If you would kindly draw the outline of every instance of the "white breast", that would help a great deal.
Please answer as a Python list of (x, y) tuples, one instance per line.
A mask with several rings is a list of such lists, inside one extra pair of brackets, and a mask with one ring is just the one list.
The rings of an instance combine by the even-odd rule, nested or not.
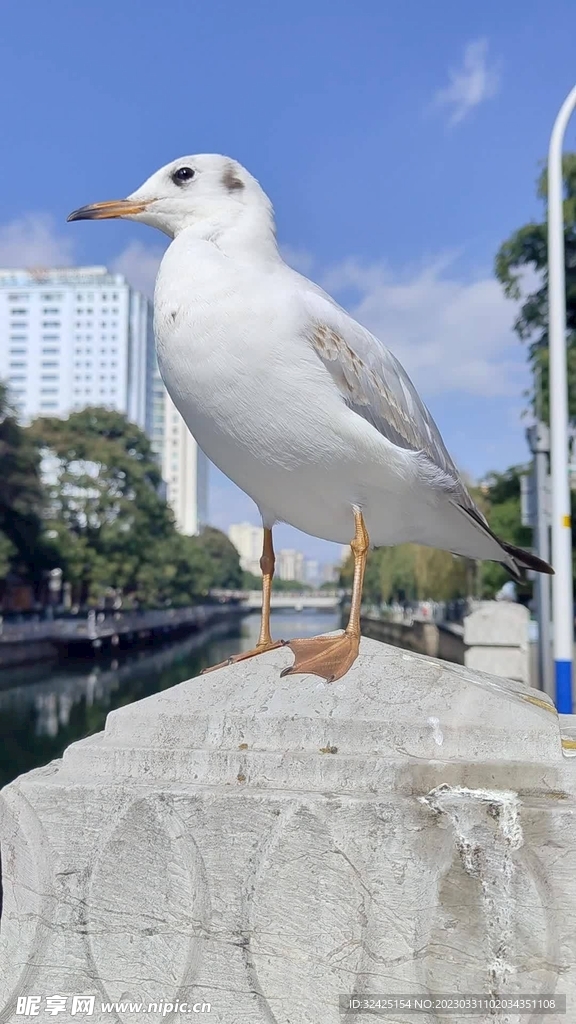
[[(164, 259), (158, 279), (155, 298), (155, 326), (159, 367), (169, 392), (196, 440), (211, 460), (246, 490), (253, 482), (254, 472), (259, 479), (264, 468), (286, 470), (321, 461), (331, 444), (328, 430), (314, 436), (310, 428), (311, 409), (317, 411), (318, 421), (328, 422), (342, 402), (331, 380), (304, 337), (294, 304), (280, 274), (270, 271), (266, 280), (255, 280), (252, 268), (238, 265), (207, 243), (181, 243), (181, 235), (171, 246)], [(286, 373), (287, 345), (291, 353), (291, 373)]]

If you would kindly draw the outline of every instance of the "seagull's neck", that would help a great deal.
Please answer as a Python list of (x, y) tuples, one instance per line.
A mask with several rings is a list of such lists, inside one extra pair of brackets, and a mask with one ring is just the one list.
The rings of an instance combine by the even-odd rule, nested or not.
[(200, 220), (187, 226), (179, 233), (187, 238), (208, 241), (213, 244), (225, 255), (231, 258), (268, 263), (280, 261), (273, 217), (267, 208), (242, 208), (233, 220), (227, 219), (226, 224), (216, 215)]

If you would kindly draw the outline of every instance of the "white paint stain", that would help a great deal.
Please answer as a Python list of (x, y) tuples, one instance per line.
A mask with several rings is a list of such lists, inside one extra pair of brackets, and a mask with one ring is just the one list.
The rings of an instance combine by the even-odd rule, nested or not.
[(443, 744), (443, 734), (440, 728), (440, 722), (438, 718), (434, 716), (430, 716), (427, 720), (432, 729), (432, 733), (434, 740), (439, 747)]

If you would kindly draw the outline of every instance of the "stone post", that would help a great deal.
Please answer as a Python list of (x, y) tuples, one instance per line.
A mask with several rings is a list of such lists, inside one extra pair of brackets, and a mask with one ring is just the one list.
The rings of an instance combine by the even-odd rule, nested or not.
[[(337, 1024), (374, 1018), (340, 1014), (338, 997), (356, 992), (371, 999), (399, 995), (520, 993), (537, 999), (544, 993), (568, 997), (568, 1015), (487, 1011), (474, 1021), (564, 1024), (576, 1018), (576, 762), (572, 759), (571, 721), (560, 722), (550, 700), (523, 685), (363, 639), (360, 657), (346, 677), (330, 685), (312, 676), (279, 677), (292, 655), (283, 649), (186, 682), (109, 714), (105, 732), (71, 745), (61, 760), (22, 776), (3, 790), (0, 816), (4, 903), (0, 932), (0, 1023), (18, 1024), (26, 1006), (39, 1005), (39, 1021), (149, 1022), (205, 1019), (222, 1024)], [(377, 1020), (434, 1024), (440, 1014), (383, 1013)], [(210, 1004), (210, 1016), (165, 1007), (185, 1003), (189, 1007)], [(92, 1014), (78, 1012), (78, 997), (95, 1000)], [(52, 1017), (45, 1000), (58, 997), (62, 1011)]]
[(530, 615), (528, 609), (520, 604), (503, 601), (484, 601), (464, 618), (464, 641), (466, 648), (464, 660), (467, 667), (528, 683), (530, 678), (529, 671), (529, 625)]

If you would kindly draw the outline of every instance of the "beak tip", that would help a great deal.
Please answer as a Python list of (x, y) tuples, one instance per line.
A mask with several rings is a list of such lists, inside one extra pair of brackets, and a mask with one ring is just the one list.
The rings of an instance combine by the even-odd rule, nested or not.
[(85, 219), (90, 219), (90, 207), (83, 207), (77, 209), (73, 211), (67, 216), (66, 221), (67, 223)]
[(148, 203), (127, 199), (102, 202), (88, 205), (75, 210), (67, 216), (67, 222), (82, 220), (94, 220), (120, 218), (134, 216), (142, 212)]

